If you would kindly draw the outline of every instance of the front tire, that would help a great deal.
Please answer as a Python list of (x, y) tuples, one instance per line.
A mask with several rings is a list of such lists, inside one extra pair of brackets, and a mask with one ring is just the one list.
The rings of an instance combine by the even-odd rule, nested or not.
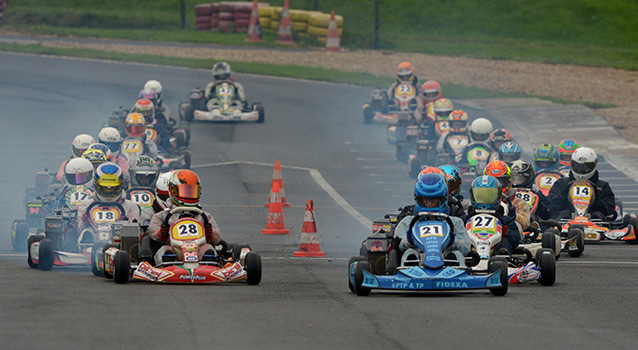
[(504, 258), (491, 258), (488, 262), (488, 273), (492, 273), (500, 271), (500, 277), (501, 287), (494, 287), (489, 289), (492, 294), (496, 296), (503, 296), (507, 293), (508, 289), (509, 280), (508, 275), (508, 267), (506, 262)]
[(118, 284), (125, 284), (129, 281), (130, 273), (130, 265), (131, 261), (128, 252), (123, 250), (121, 250), (116, 252), (114, 259), (114, 270), (113, 275), (114, 281)]
[(258, 112), (258, 120), (255, 122), (259, 123), (263, 123), (265, 120), (265, 110), (262, 104), (254, 104), (252, 108)]
[(584, 231), (582, 226), (578, 225), (572, 225), (568, 230), (568, 238), (570, 239), (574, 238), (574, 242), (576, 249), (572, 249), (571, 244), (568, 248), (568, 253), (570, 257), (580, 257), (584, 250)]
[(371, 293), (371, 289), (366, 287), (362, 286), (364, 280), (363, 271), (370, 272), (370, 264), (366, 261), (359, 261), (356, 265), (355, 269), (354, 282), (354, 289), (355, 293), (359, 296), (367, 296)]
[(354, 285), (352, 283), (350, 276), (350, 270), (354, 262), (366, 261), (367, 259), (363, 256), (354, 256), (349, 259), (348, 266), (348, 286), (351, 292), (355, 293)]
[(256, 285), (260, 283), (262, 274), (262, 271), (260, 255), (256, 252), (252, 251), (246, 255), (245, 260), (245, 267), (247, 275), (247, 285)]
[(546, 230), (542, 235), (541, 239), (542, 243), (541, 245), (543, 249), (544, 248), (551, 249), (554, 253), (554, 255), (558, 254), (557, 250), (556, 241), (554, 232), (550, 231), (551, 230)]
[(48, 239), (44, 239), (40, 241), (39, 252), (39, 266), (42, 271), (50, 271), (54, 264), (55, 259), (53, 249), (53, 242)]
[[(104, 245), (101, 249), (102, 255), (101, 264), (102, 262), (102, 272), (104, 277), (108, 279), (113, 279), (113, 274), (106, 271), (106, 263), (105, 258), (106, 256), (105, 251), (112, 247), (120, 249), (119, 248), (119, 246), (115, 244), (106, 244), (108, 245)], [(129, 265), (130, 267), (130, 262)]]
[(179, 106), (179, 111), (180, 119), (189, 123), (193, 121), (194, 115), (194, 109), (190, 103), (188, 102), (182, 102)]
[(13, 243), (13, 247), (16, 252), (24, 252), (27, 248), (27, 239), (29, 232), (28, 226), (25, 220), (14, 220), (12, 227), (15, 231), (15, 235)]
[(33, 235), (28, 238), (27, 243), (27, 261), (28, 265), (32, 268), (39, 268), (39, 264), (33, 262), (32, 256), (31, 253), (31, 246), (36, 242), (38, 242), (44, 239), (44, 235)]
[(552, 286), (555, 282), (556, 274), (556, 270), (554, 252), (547, 248), (543, 248), (538, 250), (536, 254), (536, 263), (540, 271), (541, 275), (538, 281), (544, 286)]

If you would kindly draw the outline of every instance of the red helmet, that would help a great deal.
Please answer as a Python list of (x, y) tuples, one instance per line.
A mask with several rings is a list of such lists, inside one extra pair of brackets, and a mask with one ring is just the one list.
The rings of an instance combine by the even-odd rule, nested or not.
[(491, 134), (490, 133), (489, 141), (494, 150), (498, 150), (502, 144), (506, 143), (504, 142), (512, 141), (512, 137), (510, 132), (506, 129), (502, 128), (498, 129), (493, 130)]
[(496, 161), (489, 162), (484, 170), (484, 175), (488, 175), (492, 176), (496, 178), (500, 181), (502, 188), (504, 194), (508, 195), (511, 188), (511, 171), (508, 165), (504, 161), (496, 160)]
[(133, 113), (139, 113), (143, 115), (145, 119), (146, 124), (152, 124), (154, 120), (154, 116), (155, 112), (153, 102), (149, 99), (144, 98), (136, 101), (135, 105), (131, 111)]
[(173, 171), (168, 187), (170, 197), (174, 204), (178, 206), (188, 206), (193, 207), (199, 205), (201, 191), (201, 187), (198, 175), (191, 170), (185, 169)]
[(445, 178), (445, 172), (437, 167), (427, 167), (423, 169), (422, 169), (420, 173), (418, 174), (417, 179), (422, 175), (430, 173), (435, 173), (441, 175)]
[(430, 101), (434, 101), (442, 97), (440, 84), (436, 81), (432, 80), (427, 80), (422, 86), (421, 92), (425, 101), (430, 102)]

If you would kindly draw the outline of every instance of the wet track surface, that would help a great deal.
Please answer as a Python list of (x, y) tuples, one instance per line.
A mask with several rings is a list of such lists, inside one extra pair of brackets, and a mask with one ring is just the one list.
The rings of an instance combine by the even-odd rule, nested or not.
[[(4, 348), (106, 348), (118, 345), (140, 348), (307, 348), (511, 348), (565, 347), (570, 348), (633, 348), (638, 341), (635, 329), (638, 247), (614, 243), (587, 245), (582, 257), (574, 259), (564, 255), (557, 263), (557, 282), (551, 288), (534, 284), (511, 287), (506, 297), (493, 297), (488, 291), (432, 293), (374, 293), (368, 297), (355, 297), (346, 287), (346, 260), (357, 252), (361, 240), (370, 232), (367, 223), (411, 201), (413, 181), (407, 175), (405, 164), (397, 162), (381, 125), (363, 125), (360, 108), (370, 89), (296, 80), (239, 75), (250, 101), (262, 101), (266, 110), (265, 124), (192, 124), (193, 165), (203, 182), (203, 205), (216, 217), (226, 241), (248, 243), (263, 256), (263, 279), (259, 287), (242, 284), (214, 286), (158, 285), (135, 283), (120, 285), (91, 275), (88, 270), (55, 268), (49, 273), (28, 268), (25, 255), (13, 253), (7, 233), (12, 219), (23, 216), (22, 199), (24, 188), (32, 184), (35, 172), (43, 168), (56, 169), (70, 153), (70, 142), (78, 132), (96, 134), (113, 109), (132, 104), (142, 84), (149, 79), (159, 79), (164, 86), (165, 101), (173, 112), (192, 87), (205, 85), (211, 75), (205, 71), (0, 53), (0, 120), (0, 194), (0, 280), (0, 339)], [(284, 209), (284, 219), (292, 235), (266, 236), (259, 233), (265, 226), (272, 165), (277, 159), (282, 163), (286, 197), (293, 206)], [(314, 199), (320, 240), (327, 259), (299, 259), (290, 257), (298, 246), (306, 199)], [(601, 176), (609, 181), (626, 208), (638, 208), (636, 182), (601, 161)], [(488, 116), (483, 111), (467, 108), (471, 117)], [(511, 130), (515, 136), (523, 131)]]

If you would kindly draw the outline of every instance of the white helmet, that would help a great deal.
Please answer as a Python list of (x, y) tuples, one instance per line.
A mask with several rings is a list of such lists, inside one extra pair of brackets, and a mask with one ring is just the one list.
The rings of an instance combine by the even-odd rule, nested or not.
[(488, 119), (484, 118), (477, 118), (471, 123), (470, 128), (470, 135), (473, 141), (479, 141), (484, 142), (488, 140), (491, 133), (493, 129), (493, 125)]
[(157, 180), (155, 192), (156, 192), (156, 200), (159, 206), (164, 209), (168, 207), (168, 205), (171, 201), (168, 187), (173, 171), (160, 174)]
[(120, 132), (116, 129), (112, 127), (106, 127), (99, 131), (98, 138), (98, 142), (106, 145), (110, 150), (113, 154), (117, 155), (120, 150), (122, 139)]
[(96, 142), (94, 138), (87, 134), (80, 134), (75, 137), (72, 143), (72, 148), (74, 157), (81, 157), (84, 152), (88, 149), (90, 145)]
[(74, 158), (68, 161), (66, 165), (64, 170), (66, 181), (71, 185), (82, 185), (87, 183), (92, 180), (93, 174), (93, 167), (92, 163), (88, 160), (84, 158), (78, 157), (79, 158)]
[(596, 170), (597, 162), (597, 156), (593, 149), (586, 147), (580, 147), (573, 152), (571, 156), (571, 171), (573, 175), (576, 180), (589, 180), (594, 174)]
[(229, 64), (227, 63), (222, 61), (215, 64), (212, 68), (212, 72), (214, 76), (215, 80), (227, 80), (230, 78), (231, 74), (231, 68)]
[(161, 99), (163, 89), (161, 84), (159, 81), (155, 80), (150, 80), (145, 83), (144, 88), (144, 92), (147, 94), (151, 94), (153, 91), (156, 95), (156, 101), (158, 105), (161, 104), (162, 98)]

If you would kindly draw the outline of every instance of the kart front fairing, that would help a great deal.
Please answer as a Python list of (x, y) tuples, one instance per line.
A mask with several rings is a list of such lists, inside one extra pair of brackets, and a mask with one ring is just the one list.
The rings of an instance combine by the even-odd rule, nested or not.
[(194, 110), (194, 119), (202, 121), (234, 121), (238, 122), (249, 121), (257, 121), (259, 117), (259, 111), (252, 111), (244, 112), (239, 108), (230, 108), (225, 110), (223, 109), (215, 109), (208, 111)]

